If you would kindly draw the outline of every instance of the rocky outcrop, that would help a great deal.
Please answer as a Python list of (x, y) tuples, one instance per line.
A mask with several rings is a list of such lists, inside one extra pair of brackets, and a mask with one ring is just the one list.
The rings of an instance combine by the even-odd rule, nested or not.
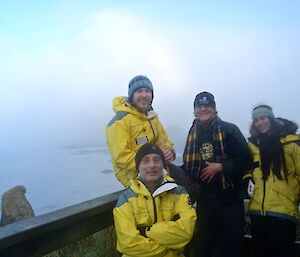
[(21, 185), (19, 185), (10, 189), (3, 194), (2, 199), (1, 208), (2, 214), (0, 224), (0, 226), (3, 226), (9, 224), (35, 216), (33, 209), (26, 197), (25, 195), (26, 191), (25, 187)]

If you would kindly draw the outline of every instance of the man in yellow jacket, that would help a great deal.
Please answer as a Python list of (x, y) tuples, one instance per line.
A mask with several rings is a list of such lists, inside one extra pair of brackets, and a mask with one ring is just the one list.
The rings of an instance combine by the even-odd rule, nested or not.
[(130, 184), (130, 180), (136, 178), (137, 172), (134, 161), (135, 155), (139, 148), (146, 143), (153, 143), (159, 146), (162, 150), (164, 154), (164, 158), (167, 163), (173, 161), (175, 158), (175, 152), (173, 148), (173, 144), (169, 139), (167, 134), (158, 118), (157, 114), (152, 110), (153, 92), (153, 86), (151, 82), (146, 76), (139, 75), (136, 76), (129, 82), (128, 97), (120, 96), (113, 99), (113, 108), (116, 114), (106, 127), (106, 136), (112, 160), (114, 172), (118, 180), (127, 188)]
[(196, 213), (189, 200), (188, 194), (184, 188), (176, 184), (173, 179), (165, 175), (163, 169), (166, 165), (163, 152), (155, 145), (148, 143), (142, 146), (138, 151), (135, 158), (135, 162), (136, 166), (139, 171), (137, 179), (131, 180), (131, 186), (125, 190), (119, 199), (113, 211), (117, 241), (117, 248), (119, 252), (123, 253), (123, 257), (184, 257), (183, 252), (184, 248), (192, 238), (196, 220)]

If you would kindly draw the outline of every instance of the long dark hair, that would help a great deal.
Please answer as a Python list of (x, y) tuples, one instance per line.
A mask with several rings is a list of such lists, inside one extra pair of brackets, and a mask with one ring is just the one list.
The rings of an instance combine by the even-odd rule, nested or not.
[[(270, 174), (272, 167), (272, 173), (280, 180), (287, 179), (288, 174), (285, 156), (283, 146), (280, 140), (280, 126), (278, 122), (274, 118), (268, 117), (270, 121), (271, 126), (271, 130), (269, 134), (261, 134), (257, 129), (253, 127), (257, 134), (258, 141), (258, 145), (260, 152), (261, 163), (262, 175), (263, 180), (267, 180)], [(281, 170), (282, 168), (284, 177), (282, 175)]]

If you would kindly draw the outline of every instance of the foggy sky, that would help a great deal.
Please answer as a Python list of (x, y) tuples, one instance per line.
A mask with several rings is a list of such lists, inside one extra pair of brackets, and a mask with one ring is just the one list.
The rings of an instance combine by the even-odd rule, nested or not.
[(1, 148), (14, 147), (37, 147), (81, 145), (105, 145), (105, 126), (113, 116), (112, 101), (114, 96), (127, 95), (128, 81), (137, 74), (147, 75), (154, 84), (154, 100), (153, 105), (166, 129), (178, 145), (183, 144), (193, 119), (193, 101), (196, 94), (202, 91), (209, 91), (214, 94), (219, 115), (223, 119), (237, 124), (246, 137), (251, 120), (250, 111), (256, 104), (263, 103), (271, 105), (276, 116), (284, 117), (300, 123), (299, 110), (299, 94), (300, 40), (299, 31), (300, 19), (297, 13), (300, 5), (293, 1), (253, 1), (249, 3), (214, 1), (208, 4), (200, 1), (186, 1), (182, 4), (169, 1), (121, 1), (104, 1), (100, 4), (93, 1), (76, 1), (77, 5), (68, 2), (36, 3), (29, 1), (27, 7), (5, 3), (0, 12), (0, 103), (1, 118), (0, 135)]

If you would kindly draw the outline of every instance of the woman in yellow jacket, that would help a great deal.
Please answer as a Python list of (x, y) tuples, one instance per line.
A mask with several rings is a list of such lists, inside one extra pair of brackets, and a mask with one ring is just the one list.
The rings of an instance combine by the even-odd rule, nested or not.
[(188, 195), (184, 188), (178, 185), (170, 178), (164, 175), (164, 170), (165, 164), (163, 152), (156, 146), (148, 142), (140, 148), (137, 153), (135, 158), (136, 166), (139, 171), (138, 178), (131, 181), (131, 185), (120, 197), (113, 211), (115, 226), (117, 237), (117, 248), (125, 257), (183, 257), (183, 251), (186, 244), (191, 240), (195, 226), (196, 216), (195, 210), (190, 204)]
[(294, 256), (294, 251), (296, 235), (296, 224), (298, 213), (298, 208), (300, 193), (300, 135), (296, 133), (298, 126), (294, 123), (285, 119), (279, 118), (275, 119), (271, 106), (265, 105), (259, 105), (253, 109), (252, 114), (253, 123), (250, 130), (249, 147), (253, 157), (254, 165), (253, 170), (244, 176), (244, 180), (248, 182), (248, 193), (250, 197), (248, 211), (251, 221), (251, 234), (253, 238), (257, 256), (271, 257), (290, 257)]

